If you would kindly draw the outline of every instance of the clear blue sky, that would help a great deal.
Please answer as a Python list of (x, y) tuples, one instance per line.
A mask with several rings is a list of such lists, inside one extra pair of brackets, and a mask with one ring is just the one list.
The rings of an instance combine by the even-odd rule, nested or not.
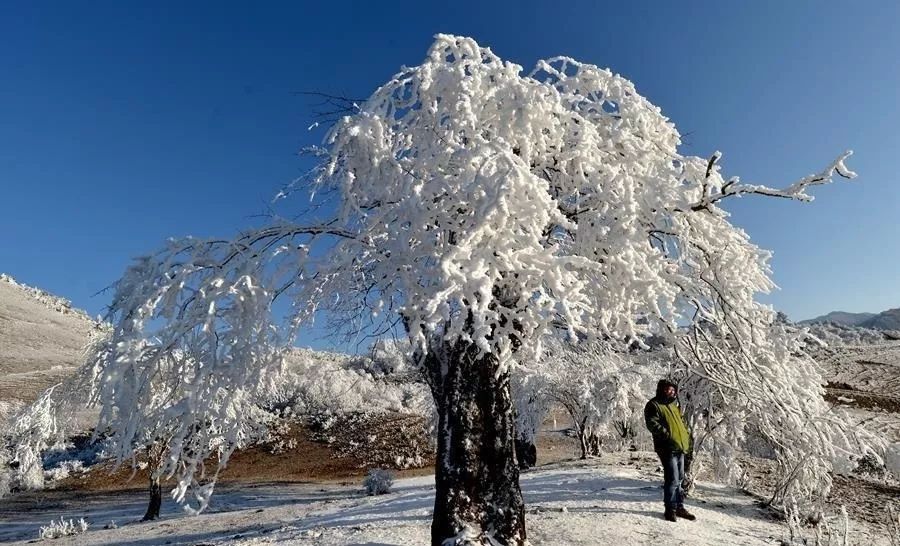
[(530, 68), (537, 58), (563, 54), (610, 68), (628, 77), (686, 133), (686, 152), (706, 156), (721, 149), (726, 172), (749, 180), (779, 185), (821, 168), (846, 147), (856, 151), (849, 165), (861, 174), (857, 181), (818, 188), (812, 205), (749, 197), (730, 205), (736, 223), (744, 227), (759, 245), (774, 250), (775, 280), (783, 289), (766, 299), (797, 320), (832, 310), (877, 311), (900, 306), (900, 188), (895, 174), (900, 168), (900, 2), (789, 2), (530, 2), (488, 3), (371, 2), (211, 3), (189, 2), (23, 2), (4, 2), (0, 19), (0, 272), (66, 297), (95, 315), (108, 303), (108, 295), (91, 296), (119, 276), (132, 257), (156, 249), (166, 236), (224, 236), (252, 223), (278, 189), (309, 166), (295, 152), (321, 139), (322, 131), (306, 131), (313, 119), (311, 100), (295, 92), (309, 90), (364, 97), (404, 65), (419, 64), (436, 32), (470, 35), (502, 56)]

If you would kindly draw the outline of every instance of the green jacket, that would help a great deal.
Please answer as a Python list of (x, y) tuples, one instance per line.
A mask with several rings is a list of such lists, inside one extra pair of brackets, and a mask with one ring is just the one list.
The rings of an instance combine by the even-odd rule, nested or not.
[(653, 438), (655, 451), (659, 453), (691, 453), (692, 449), (691, 436), (686, 425), (677, 402), (664, 403), (655, 398), (647, 403), (644, 410), (645, 423)]

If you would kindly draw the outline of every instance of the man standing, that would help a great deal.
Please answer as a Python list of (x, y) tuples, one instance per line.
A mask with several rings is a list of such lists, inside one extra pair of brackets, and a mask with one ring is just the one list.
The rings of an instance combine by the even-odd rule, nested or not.
[(691, 438), (677, 402), (677, 386), (668, 380), (660, 380), (657, 386), (656, 396), (646, 404), (644, 414), (646, 425), (653, 437), (654, 449), (661, 461), (664, 473), (664, 491), (665, 519), (674, 522), (680, 517), (689, 520), (696, 520), (695, 516), (686, 510), (683, 503), (682, 481), (684, 480), (684, 457), (692, 451)]

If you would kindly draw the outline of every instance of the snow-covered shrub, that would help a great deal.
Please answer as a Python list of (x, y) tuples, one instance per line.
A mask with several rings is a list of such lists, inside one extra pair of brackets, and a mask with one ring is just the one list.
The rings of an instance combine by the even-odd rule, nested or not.
[(334, 451), (337, 457), (355, 459), (361, 468), (375, 465), (401, 469), (422, 467), (430, 463), (434, 456), (434, 445), (428, 420), (422, 416), (381, 411), (372, 412), (344, 412), (318, 415), (309, 422), (313, 434), (313, 438), (328, 444)]
[(371, 370), (376, 373), (380, 373), (386, 376), (407, 380), (420, 381), (419, 376), (420, 372), (412, 361), (411, 349), (407, 340), (382, 339), (373, 344), (371, 359)]
[(815, 323), (806, 326), (810, 335), (814, 336), (817, 340), (829, 346), (852, 345), (870, 345), (883, 343), (892, 339), (894, 337), (881, 330), (875, 330), (857, 326), (850, 326), (829, 322), (827, 323)]
[[(344, 355), (300, 349), (295, 349), (286, 356), (284, 370), (275, 396), (280, 397), (282, 405), (291, 406), (294, 415), (307, 415), (320, 413), (363, 412), (385, 411), (430, 416), (432, 412), (432, 405), (427, 387), (417, 376), (404, 375), (398, 372), (386, 373), (382, 369), (373, 374), (371, 362), (367, 357)], [(393, 362), (394, 366), (402, 367), (399, 363)]]
[(11, 420), (7, 440), (13, 451), (7, 467), (12, 470), (11, 484), (14, 488), (27, 490), (40, 489), (44, 484), (42, 457), (43, 451), (53, 446), (61, 444), (65, 439), (62, 415), (65, 402), (56, 397), (56, 391), (59, 384), (46, 390), (34, 403), (24, 408)]
[(76, 535), (86, 532), (89, 526), (85, 519), (81, 518), (76, 521), (71, 519), (67, 520), (61, 517), (58, 521), (51, 520), (50, 524), (46, 526), (42, 526), (39, 531), (39, 539), (53, 539)]
[(814, 511), (802, 511), (797, 502), (793, 501), (784, 504), (783, 511), (789, 534), (781, 542), (782, 546), (807, 546), (813, 544), (817, 546), (848, 546), (850, 542), (849, 518), (845, 507), (841, 505), (839, 513), (827, 516), (819, 505)]
[(297, 439), (292, 435), (291, 424), (293, 422), (289, 415), (284, 413), (275, 416), (271, 419), (265, 435), (259, 440), (258, 444), (264, 446), (270, 453), (277, 454), (294, 449), (297, 445)]
[(84, 467), (82, 462), (78, 460), (67, 460), (60, 463), (52, 468), (44, 470), (44, 477), (45, 483), (61, 480), (67, 478), (74, 473), (75, 474), (80, 474), (84, 472)]
[(295, 349), (289, 353), (276, 388), (264, 403), (267, 409), (285, 418), (300, 420), (313, 430), (315, 438), (332, 446), (338, 456), (358, 458), (360, 466), (383, 465), (399, 468), (420, 467), (432, 461), (434, 447), (430, 434), (433, 428), (432, 405), (428, 390), (417, 374), (404, 365), (400, 351), (392, 344), (376, 344), (376, 358)]
[(368, 495), (380, 495), (390, 493), (392, 487), (394, 482), (395, 475), (391, 470), (378, 468), (376, 469), (371, 469), (368, 474), (363, 483)]
[(860, 457), (856, 462), (856, 466), (853, 470), (853, 473), (880, 480), (884, 480), (887, 476), (888, 471), (884, 461), (872, 453), (868, 453)]
[(78, 434), (67, 438), (64, 443), (59, 443), (45, 451), (43, 455), (43, 463), (45, 470), (67, 461), (79, 461), (86, 467), (92, 466), (105, 459), (109, 458), (110, 438), (100, 435)]

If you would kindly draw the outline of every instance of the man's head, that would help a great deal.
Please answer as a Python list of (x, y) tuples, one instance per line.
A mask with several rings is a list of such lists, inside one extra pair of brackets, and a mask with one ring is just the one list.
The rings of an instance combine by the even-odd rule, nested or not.
[(667, 402), (670, 402), (675, 400), (677, 396), (677, 386), (672, 382), (666, 379), (663, 379), (658, 382), (656, 393), (656, 397)]

